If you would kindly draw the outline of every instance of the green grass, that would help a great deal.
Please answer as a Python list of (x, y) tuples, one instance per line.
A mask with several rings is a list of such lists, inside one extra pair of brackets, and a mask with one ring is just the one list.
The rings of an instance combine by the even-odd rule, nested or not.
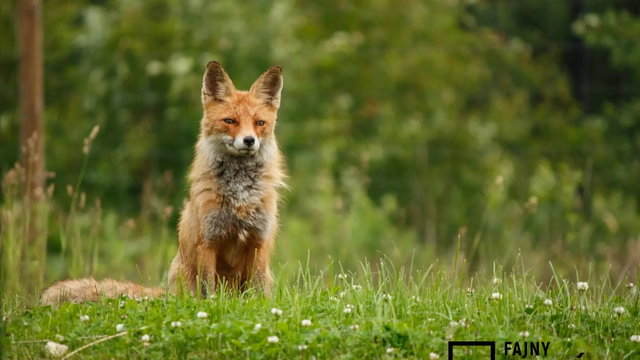
[[(526, 274), (498, 275), (499, 282), (491, 276), (468, 277), (450, 276), (439, 270), (414, 271), (412, 276), (390, 269), (389, 265), (379, 264), (374, 270), (365, 265), (363, 275), (338, 276), (329, 270), (314, 275), (301, 270), (296, 280), (278, 282), (273, 298), (267, 298), (250, 292), (239, 294), (220, 290), (210, 298), (204, 299), (172, 297), (138, 301), (130, 299), (106, 299), (97, 303), (63, 305), (58, 309), (33, 305), (20, 298), (5, 302), (5, 334), (2, 339), (6, 359), (39, 359), (47, 356), (45, 349), (46, 339), (68, 345), (68, 353), (97, 340), (117, 334), (116, 325), (123, 323), (125, 334), (88, 347), (71, 358), (109, 359), (114, 358), (143, 359), (166, 358), (196, 359), (223, 358), (309, 358), (313, 356), (319, 359), (428, 358), (433, 352), (445, 360), (448, 340), (496, 340), (498, 359), (503, 355), (505, 341), (550, 341), (549, 359), (573, 359), (583, 351), (588, 359), (631, 359), (640, 357), (640, 343), (630, 341), (632, 335), (640, 334), (638, 292), (635, 287), (611, 284), (607, 277), (599, 281), (589, 280), (589, 290), (578, 291), (576, 282), (555, 278), (548, 284), (538, 283)], [(486, 358), (479, 354), (465, 354), (459, 349), (460, 358)], [(282, 316), (272, 315), (271, 308), (282, 309)], [(279, 342), (269, 343), (268, 336), (278, 336)], [(145, 334), (151, 338), (147, 345), (140, 339)], [(622, 306), (625, 310), (621, 316), (613, 310)], [(197, 312), (207, 312), (207, 318), (197, 318)], [(301, 326), (304, 319), (311, 320), (311, 326)], [(171, 327), (173, 321), (181, 321), (181, 327)], [(500, 293), (500, 299), (491, 299), (493, 293)], [(80, 321), (81, 315), (87, 315), (90, 320)], [(553, 305), (544, 305), (548, 298)]]

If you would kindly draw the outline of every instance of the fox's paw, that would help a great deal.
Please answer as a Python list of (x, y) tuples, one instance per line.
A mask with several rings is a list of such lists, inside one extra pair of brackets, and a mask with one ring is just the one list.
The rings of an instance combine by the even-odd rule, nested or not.
[(210, 211), (205, 217), (203, 223), (203, 232), (206, 240), (213, 242), (217, 241), (225, 236), (226, 232), (226, 226), (230, 222), (226, 219), (225, 214), (219, 211)]

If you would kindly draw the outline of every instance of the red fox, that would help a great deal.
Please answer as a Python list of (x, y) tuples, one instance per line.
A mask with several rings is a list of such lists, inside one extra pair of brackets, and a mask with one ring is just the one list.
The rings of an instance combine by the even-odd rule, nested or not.
[[(208, 63), (204, 76), (201, 97), (204, 112), (200, 127), (200, 133), (195, 150), (195, 155), (188, 178), (190, 185), (189, 197), (184, 206), (178, 227), (179, 249), (169, 268), (169, 291), (176, 294), (184, 288), (194, 295), (201, 295), (212, 290), (220, 280), (236, 288), (245, 288), (249, 281), (268, 295), (273, 281), (269, 265), (270, 257), (278, 227), (278, 189), (284, 185), (283, 159), (275, 138), (274, 130), (283, 86), (282, 69), (277, 66), (271, 67), (257, 79), (248, 91), (237, 91), (229, 76), (218, 62), (213, 61)], [(167, 290), (160, 288), (146, 288), (136, 284), (108, 279), (98, 282), (90, 278), (57, 282), (44, 292), (40, 301), (46, 305), (69, 301), (74, 302), (93, 301), (101, 297), (115, 297), (122, 294), (134, 297), (155, 297), (163, 295)]]

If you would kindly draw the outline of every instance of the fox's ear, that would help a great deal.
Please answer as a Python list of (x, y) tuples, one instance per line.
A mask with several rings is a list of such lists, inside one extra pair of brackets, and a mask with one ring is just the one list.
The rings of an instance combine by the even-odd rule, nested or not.
[(282, 69), (278, 66), (273, 66), (260, 76), (254, 83), (249, 90), (252, 95), (261, 100), (266, 104), (277, 109), (280, 105), (280, 100), (283, 84)]
[(207, 66), (203, 79), (202, 96), (202, 100), (203, 104), (209, 101), (225, 101), (236, 90), (230, 78), (221, 65), (221, 64), (216, 61), (210, 61)]

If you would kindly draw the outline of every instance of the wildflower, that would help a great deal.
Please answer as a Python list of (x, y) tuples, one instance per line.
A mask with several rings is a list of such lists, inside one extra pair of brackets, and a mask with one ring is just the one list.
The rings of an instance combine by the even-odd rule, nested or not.
[(634, 342), (640, 342), (640, 335), (632, 335), (630, 338), (631, 341)]
[(385, 300), (391, 300), (392, 298), (392, 296), (388, 294), (386, 294), (386, 293), (382, 295), (382, 299)]
[(346, 308), (350, 308), (353, 309), (354, 307), (354, 305), (350, 304), (346, 304), (345, 306)]
[(585, 291), (588, 290), (589, 286), (587, 282), (577, 282), (577, 289), (581, 291)]
[(454, 321), (451, 321), (449, 324), (450, 327), (454, 327), (458, 326), (458, 322)]
[(276, 308), (272, 308), (271, 310), (271, 314), (272, 314), (276, 316), (280, 316), (284, 313), (283, 312), (281, 309)]
[(307, 326), (311, 326), (312, 324), (311, 320), (307, 319), (305, 319), (301, 321), (301, 325), (306, 327)]
[(491, 300), (501, 300), (503, 298), (502, 294), (501, 294), (497, 292), (493, 293), (492, 293), (490, 297)]
[(346, 280), (347, 278), (347, 274), (341, 273), (342, 274), (338, 274), (337, 276), (339, 279)]
[(51, 355), (55, 357), (61, 357), (67, 352), (68, 348), (68, 346), (51, 341), (47, 341), (46, 345), (45, 346), (46, 351)]
[(88, 315), (81, 315), (80, 317), (80, 321), (85, 322), (89, 320), (90, 319)]
[(182, 325), (183, 324), (179, 321), (172, 321), (171, 323), (171, 327), (178, 328), (176, 327), (181, 327)]
[(345, 307), (343, 311), (346, 314), (348, 314), (352, 312), (352, 308), (348, 307)]
[(206, 319), (208, 316), (209, 315), (205, 312), (201, 311), (196, 314), (197, 318), (202, 319)]
[(124, 331), (124, 324), (117, 324), (116, 327), (116, 332), (120, 333), (120, 332)]
[(390, 347), (386, 349), (386, 353), (389, 354), (393, 353), (395, 349), (392, 347)]
[(267, 341), (270, 343), (278, 343), (279, 341), (279, 340), (278, 336), (274, 336), (276, 335), (272, 336), (268, 336), (267, 338)]
[(633, 289), (635, 286), (636, 285), (632, 282), (629, 283), (624, 286), (628, 289)]
[(64, 336), (60, 335), (61, 334), (56, 334), (55, 336), (56, 340), (60, 341), (58, 342), (63, 342), (65, 340)]
[(346, 295), (346, 291), (343, 291), (339, 293), (339, 297), (341, 298), (345, 296)]
[(298, 350), (303, 351), (308, 349), (308, 346), (304, 344), (300, 345), (298, 345)]
[(469, 325), (468, 321), (464, 318), (463, 318), (458, 321), (458, 325), (462, 326), (463, 327), (467, 327), (468, 329)]
[(523, 331), (519, 333), (519, 336), (522, 337), (529, 337), (530, 333), (527, 331)]
[(502, 279), (495, 277), (492, 281), (494, 285), (498, 285), (501, 284), (502, 280)]
[(338, 299), (336, 297), (332, 296), (328, 298), (330, 299), (329, 300), (333, 301), (337, 301)]
[(569, 324), (568, 327), (568, 329), (572, 330), (576, 328), (575, 324)]
[(436, 353), (431, 352), (429, 355), (429, 359), (432, 360), (434, 360), (439, 359), (439, 355)]
[(354, 284), (356, 285), (352, 285), (352, 289), (356, 291), (360, 291), (362, 288), (362, 286), (360, 285)]
[(543, 303), (545, 303), (543, 304), (547, 306), (551, 306), (553, 305), (553, 301), (550, 299), (545, 299)]
[(351, 330), (357, 330), (359, 329), (359, 325), (358, 324), (354, 324), (349, 327)]
[(150, 336), (147, 334), (145, 334), (141, 336), (141, 341), (144, 343), (146, 343), (150, 342)]
[(256, 323), (254, 327), (254, 330), (258, 331), (259, 330), (262, 328), (262, 324), (260, 323)]
[(470, 295), (474, 293), (475, 293), (475, 289), (474, 289), (470, 287), (466, 289), (467, 293)]
[(614, 312), (618, 315), (623, 315), (625, 312), (626, 311), (624, 307), (620, 306), (615, 308), (614, 307)]

